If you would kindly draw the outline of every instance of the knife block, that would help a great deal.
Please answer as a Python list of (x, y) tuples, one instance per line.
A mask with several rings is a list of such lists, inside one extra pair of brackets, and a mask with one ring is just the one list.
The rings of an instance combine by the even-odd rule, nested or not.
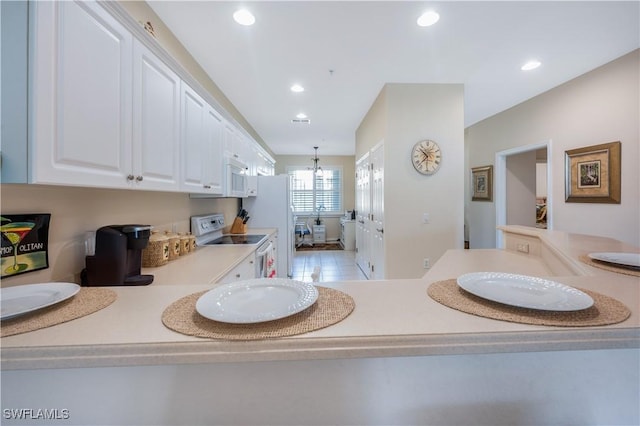
[(236, 217), (231, 227), (230, 232), (232, 234), (246, 234), (247, 232), (247, 225), (243, 223), (242, 219), (238, 217)]

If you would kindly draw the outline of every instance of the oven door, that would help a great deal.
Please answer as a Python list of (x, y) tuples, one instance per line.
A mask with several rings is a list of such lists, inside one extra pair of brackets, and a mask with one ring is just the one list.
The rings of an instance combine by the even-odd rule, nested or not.
[(256, 251), (256, 278), (277, 278), (277, 268), (276, 247), (273, 241), (270, 240), (259, 247)]
[(227, 196), (232, 197), (240, 197), (238, 198), (248, 197), (248, 184), (247, 167), (242, 163), (234, 159), (228, 158), (226, 164), (226, 176)]

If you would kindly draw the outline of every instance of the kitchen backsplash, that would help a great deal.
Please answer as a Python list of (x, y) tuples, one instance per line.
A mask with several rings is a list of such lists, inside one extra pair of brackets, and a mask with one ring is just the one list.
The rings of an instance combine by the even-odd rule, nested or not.
[(94, 231), (103, 225), (132, 223), (141, 224), (148, 224), (158, 229), (169, 229), (178, 232), (188, 231), (190, 226), (190, 216), (215, 212), (224, 213), (226, 222), (230, 223), (237, 213), (240, 204), (238, 199), (190, 199), (188, 194), (144, 191), (134, 191), (18, 184), (1, 184), (1, 209), (2, 214), (23, 213), (51, 213), (49, 236), (49, 268), (27, 274), (2, 279), (2, 286), (53, 281), (66, 281), (79, 282), (79, 274), (84, 266), (85, 248), (84, 243), (86, 231)]

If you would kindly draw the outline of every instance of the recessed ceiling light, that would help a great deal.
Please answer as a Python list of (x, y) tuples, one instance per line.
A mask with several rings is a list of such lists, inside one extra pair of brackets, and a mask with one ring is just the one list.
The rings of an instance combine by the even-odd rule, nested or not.
[(536, 60), (531, 60), (524, 64), (521, 68), (521, 70), (526, 71), (532, 70), (538, 68), (541, 64), (541, 62)]
[(440, 18), (439, 14), (437, 12), (433, 11), (428, 11), (424, 13), (417, 19), (417, 24), (422, 27), (427, 27), (432, 25), (436, 23)]
[(255, 18), (253, 14), (252, 13), (245, 9), (240, 9), (234, 13), (233, 17), (236, 22), (241, 25), (248, 26), (253, 25), (255, 22)]
[(295, 85), (291, 86), (290, 90), (293, 92), (299, 93), (304, 91), (305, 90), (302, 86), (298, 84), (293, 84)]
[(300, 113), (295, 116), (300, 119), (304, 119), (307, 118), (307, 115), (303, 113)]

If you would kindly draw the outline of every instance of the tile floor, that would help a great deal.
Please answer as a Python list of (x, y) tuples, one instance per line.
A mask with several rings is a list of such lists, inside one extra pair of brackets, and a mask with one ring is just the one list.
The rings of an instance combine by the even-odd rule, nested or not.
[(355, 251), (333, 250), (320, 250), (318, 251), (298, 251), (294, 252), (293, 267), (293, 275), (292, 279), (307, 282), (313, 282), (313, 275), (316, 266), (320, 266), (319, 282), (325, 282), (351, 280), (367, 280), (365, 276), (355, 263)]

